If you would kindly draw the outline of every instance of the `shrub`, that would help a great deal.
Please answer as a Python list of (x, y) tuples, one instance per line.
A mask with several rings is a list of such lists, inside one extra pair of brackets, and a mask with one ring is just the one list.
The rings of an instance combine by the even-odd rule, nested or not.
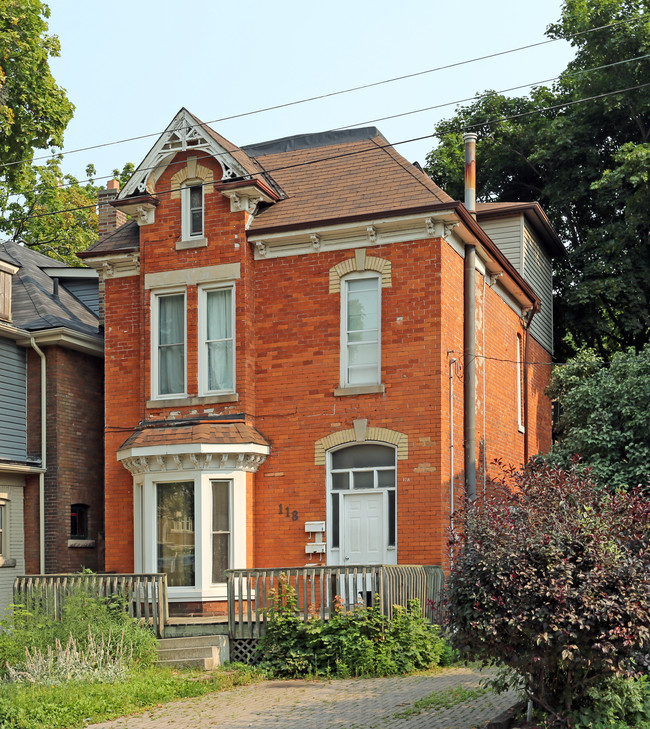
[(609, 677), (631, 675), (640, 667), (642, 655), (650, 647), (649, 506), (641, 490), (610, 493), (599, 488), (587, 473), (532, 464), (522, 471), (505, 470), (502, 478), (492, 483), (489, 497), (466, 505), (464, 513), (459, 515), (454, 541), (453, 566), (448, 584), (449, 615), (454, 645), (467, 656), (491, 663), (501, 662), (518, 673), (530, 698), (557, 719), (569, 717), (592, 702), (588, 693)]
[(12, 606), (0, 624), (0, 676), (7, 673), (9, 665), (18, 670), (23, 670), (28, 659), (25, 652), (26, 648), (46, 656), (49, 649), (56, 652), (57, 641), (64, 647), (71, 637), (77, 649), (82, 652), (88, 651), (89, 641), (103, 642), (107, 651), (115, 657), (120, 653), (129, 656), (129, 665), (139, 667), (152, 665), (156, 658), (156, 638), (151, 630), (138, 624), (126, 612), (122, 601), (118, 598), (107, 598), (88, 595), (81, 589), (67, 597), (62, 607), (61, 620), (55, 620), (46, 613), (38, 609), (30, 611), (19, 605)]
[(419, 602), (413, 599), (406, 608), (395, 606), (392, 621), (386, 618), (379, 607), (360, 607), (348, 613), (342, 609), (340, 599), (335, 601), (335, 609), (329, 619), (324, 621), (314, 617), (305, 622), (297, 615), (295, 591), (285, 578), (280, 593), (274, 593), (267, 614), (267, 630), (258, 648), (263, 668), (278, 676), (294, 676), (314, 674), (333, 675), (341, 677), (391, 675), (437, 665), (445, 648), (438, 626), (433, 626), (423, 617)]

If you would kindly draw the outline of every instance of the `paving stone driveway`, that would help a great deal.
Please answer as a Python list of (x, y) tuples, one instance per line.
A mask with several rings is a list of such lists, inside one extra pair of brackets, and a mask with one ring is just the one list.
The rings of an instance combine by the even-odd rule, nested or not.
[(91, 725), (88, 729), (283, 729), (450, 729), (471, 729), (481, 727), (517, 701), (515, 692), (497, 696), (489, 693), (447, 709), (433, 709), (401, 718), (394, 716), (406, 710), (422, 697), (459, 686), (470, 689), (478, 687), (485, 674), (469, 668), (449, 668), (435, 674), (372, 679), (359, 679), (324, 681), (268, 681), (202, 697), (174, 702), (139, 715)]

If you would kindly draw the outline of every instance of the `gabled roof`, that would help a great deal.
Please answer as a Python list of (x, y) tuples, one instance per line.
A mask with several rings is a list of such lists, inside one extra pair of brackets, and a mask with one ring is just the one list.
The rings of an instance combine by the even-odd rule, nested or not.
[[(67, 265), (39, 253), (23, 245), (8, 241), (0, 244), (0, 258), (17, 266), (19, 270), (12, 276), (12, 325), (26, 331), (39, 331), (63, 327), (83, 334), (98, 335), (98, 317), (62, 285), (58, 287), (58, 293), (55, 294), (54, 271), (62, 268), (62, 274), (69, 269)], [(95, 272), (89, 271), (89, 278), (95, 278)], [(49, 274), (44, 270), (49, 268)]]
[(185, 151), (195, 151), (209, 154), (217, 160), (222, 167), (224, 180), (240, 177), (249, 178), (259, 174), (260, 170), (255, 163), (247, 154), (210, 128), (193, 115), (186, 108), (181, 108), (136, 169), (131, 178), (119, 194), (118, 200), (154, 192), (156, 180), (178, 152)]

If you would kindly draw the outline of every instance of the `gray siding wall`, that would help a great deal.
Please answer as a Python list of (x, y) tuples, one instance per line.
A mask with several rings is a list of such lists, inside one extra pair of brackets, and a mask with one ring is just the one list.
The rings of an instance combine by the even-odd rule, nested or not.
[(98, 280), (68, 279), (64, 283), (65, 287), (88, 308), (97, 315), (99, 315), (99, 293)]
[(481, 221), (481, 226), (504, 254), (520, 273), (522, 273), (523, 247), (523, 232), (524, 226), (523, 215), (517, 215), (510, 218)]
[(15, 460), (25, 460), (27, 455), (26, 358), (26, 351), (12, 341), (5, 339), (0, 339), (0, 457)]
[(553, 353), (553, 297), (552, 262), (549, 256), (536, 239), (533, 232), (525, 224), (524, 229), (524, 262), (522, 274), (524, 278), (531, 286), (541, 300), (541, 310), (535, 315), (530, 328), (531, 333), (549, 352)]

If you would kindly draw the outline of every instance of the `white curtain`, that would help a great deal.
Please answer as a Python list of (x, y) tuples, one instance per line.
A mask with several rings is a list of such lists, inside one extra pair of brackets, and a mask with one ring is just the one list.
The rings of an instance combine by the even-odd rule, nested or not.
[(220, 289), (207, 292), (207, 330), (206, 337), (207, 357), (208, 391), (233, 390), (233, 377), (234, 357), (232, 327), (232, 289)]
[(185, 346), (184, 339), (184, 294), (159, 297), (159, 394), (178, 394), (185, 392), (184, 373)]

